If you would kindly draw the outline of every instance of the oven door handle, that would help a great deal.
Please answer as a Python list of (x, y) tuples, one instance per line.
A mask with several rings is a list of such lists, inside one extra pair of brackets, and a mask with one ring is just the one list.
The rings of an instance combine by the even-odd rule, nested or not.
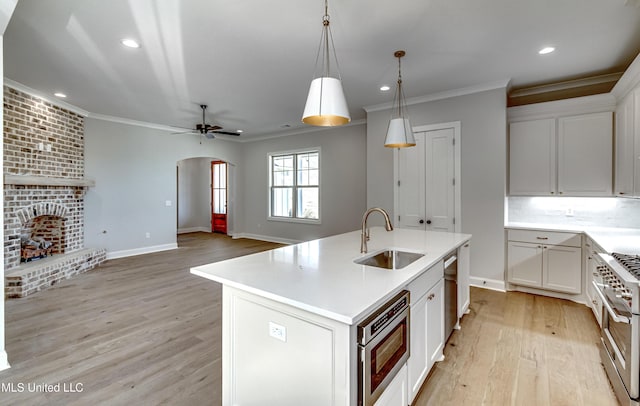
[(596, 292), (600, 298), (603, 305), (614, 321), (620, 323), (624, 323), (629, 324), (630, 322), (629, 318), (620, 315), (615, 312), (602, 292), (600, 288), (600, 284), (599, 284), (594, 281), (591, 281), (594, 287)]

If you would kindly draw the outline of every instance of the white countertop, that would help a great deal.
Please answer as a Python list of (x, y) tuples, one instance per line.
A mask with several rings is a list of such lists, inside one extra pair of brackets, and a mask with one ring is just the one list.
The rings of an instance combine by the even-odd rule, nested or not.
[(585, 233), (604, 249), (609, 253), (617, 252), (619, 253), (640, 255), (640, 229), (588, 226), (572, 225), (510, 222), (505, 225), (505, 228), (520, 229), (530, 229), (554, 231), (563, 231), (570, 232)]
[[(196, 267), (191, 269), (191, 273), (211, 280), (351, 325), (359, 322), (370, 312), (451, 251), (470, 239), (471, 235), (463, 234), (396, 229), (390, 232), (381, 227), (372, 227), (367, 254), (360, 254), (360, 230)], [(401, 270), (389, 270), (355, 264), (354, 260), (380, 251), (386, 248), (396, 248), (426, 255)]]

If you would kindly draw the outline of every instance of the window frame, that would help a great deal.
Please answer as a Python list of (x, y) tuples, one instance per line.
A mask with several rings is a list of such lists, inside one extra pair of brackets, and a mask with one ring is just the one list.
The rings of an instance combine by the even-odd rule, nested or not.
[[(267, 221), (273, 221), (308, 224), (321, 224), (322, 215), (321, 194), (322, 165), (321, 160), (322, 155), (320, 147), (314, 147), (301, 149), (272, 152), (268, 154), (268, 206)], [(293, 214), (292, 217), (276, 216), (272, 215), (274, 182), (273, 181), (273, 159), (281, 156), (292, 156), (294, 164), (293, 169), (293, 186), (291, 186), (293, 198), (292, 203)], [(297, 167), (298, 155), (303, 155), (310, 153), (318, 153), (318, 186), (299, 186), (297, 176)], [(318, 219), (303, 218), (295, 217), (297, 214), (297, 201), (298, 189), (317, 188), (318, 192)]]

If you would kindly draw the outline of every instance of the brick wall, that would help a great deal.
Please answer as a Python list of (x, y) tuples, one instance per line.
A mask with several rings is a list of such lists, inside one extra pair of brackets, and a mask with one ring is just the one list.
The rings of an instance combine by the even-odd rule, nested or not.
[[(82, 179), (84, 175), (84, 120), (82, 116), (49, 103), (41, 99), (5, 86), (4, 91), (4, 174), (77, 179)], [(4, 191), (4, 228), (5, 271), (20, 266), (20, 234), (33, 225), (22, 222), (16, 213), (22, 209), (34, 207), (42, 203), (54, 203), (65, 207), (66, 211), (60, 222), (64, 228), (59, 234), (63, 236), (60, 249), (67, 253), (82, 249), (84, 245), (84, 191), (83, 187), (67, 186), (30, 186), (6, 184)], [(40, 142), (44, 148), (39, 148)]]
[[(4, 93), (4, 174), (29, 175), (82, 179), (84, 175), (84, 117), (51, 104), (37, 97), (29, 95), (5, 86)], [(51, 151), (38, 150), (38, 143), (51, 146)]]

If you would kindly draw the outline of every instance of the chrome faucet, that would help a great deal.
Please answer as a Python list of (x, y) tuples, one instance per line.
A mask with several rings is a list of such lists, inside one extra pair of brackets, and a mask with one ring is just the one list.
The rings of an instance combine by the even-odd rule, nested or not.
[(361, 253), (367, 253), (367, 242), (370, 238), (370, 231), (367, 226), (368, 217), (372, 212), (376, 211), (380, 212), (383, 216), (385, 221), (385, 227), (387, 231), (392, 231), (393, 229), (388, 213), (383, 209), (378, 207), (374, 207), (367, 210), (363, 216), (362, 222), (361, 245)]

